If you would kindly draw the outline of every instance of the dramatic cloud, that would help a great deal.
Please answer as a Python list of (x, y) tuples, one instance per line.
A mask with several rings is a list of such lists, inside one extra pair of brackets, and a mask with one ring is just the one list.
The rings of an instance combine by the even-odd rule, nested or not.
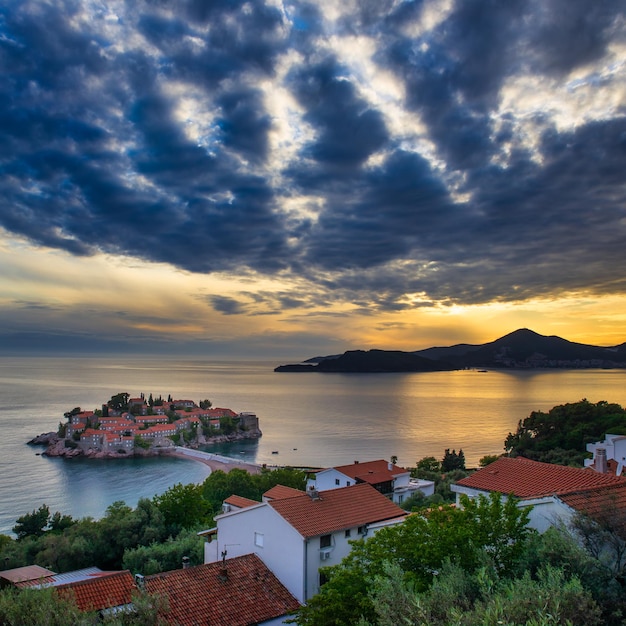
[(185, 272), (284, 282), (284, 291), (259, 290), (204, 298), (213, 310), (228, 316), (338, 304), (388, 312), (425, 307), (523, 301), (566, 294), (625, 294), (626, 232), (626, 43), (626, 0), (528, 0), (285, 2), (175, 0), (124, 2), (7, 0), (0, 11), (0, 227), (37, 245), (83, 257), (103, 253), (168, 264)]

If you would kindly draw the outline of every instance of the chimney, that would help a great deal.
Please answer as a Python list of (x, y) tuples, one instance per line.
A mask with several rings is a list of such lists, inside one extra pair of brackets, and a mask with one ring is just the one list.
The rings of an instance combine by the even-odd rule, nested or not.
[(135, 574), (135, 581), (137, 588), (142, 589), (146, 588), (145, 587), (145, 577), (141, 574)]
[(188, 569), (190, 566), (190, 560), (188, 556), (183, 556), (182, 561), (182, 568), (184, 569)]
[(595, 463), (595, 470), (599, 473), (603, 473), (603, 474), (607, 473), (607, 457), (605, 448), (596, 448)]
[(388, 463), (388, 469), (389, 471), (393, 470), (393, 463), (389, 462)]
[(314, 488), (310, 488), (308, 492), (307, 492), (313, 502), (314, 501), (320, 500), (320, 497), (318, 491)]

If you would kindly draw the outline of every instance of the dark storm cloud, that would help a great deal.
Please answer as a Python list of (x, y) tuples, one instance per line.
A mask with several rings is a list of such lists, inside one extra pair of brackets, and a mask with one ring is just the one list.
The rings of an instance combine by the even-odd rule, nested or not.
[[(280, 276), (300, 286), (297, 293), (242, 295), (241, 299), (215, 298), (209, 303), (223, 314), (328, 306), (334, 299), (349, 301), (365, 310), (397, 310), (431, 303), (507, 301), (578, 291), (623, 292), (626, 223), (623, 173), (626, 169), (625, 111), (596, 106), (569, 127), (556, 121), (549, 100), (542, 114), (500, 110), (506, 88), (520, 77), (551, 96), (588, 89), (591, 80), (606, 89), (623, 79), (623, 69), (610, 58), (624, 38), (625, 1), (461, 0), (426, 29), (423, 16), (441, 9), (437, 2), (362, 2), (332, 24), (316, 3), (292, 2), (280, 9), (260, 2), (151, 1), (93, 9), (84, 3), (58, 0), (52, 3), (10, 1), (0, 9), (0, 226), (39, 244), (83, 255), (103, 250), (166, 263), (195, 272), (231, 271), (238, 274)], [(394, 77), (402, 85), (405, 129), (391, 123), (388, 98), (372, 99), (359, 60)], [(270, 101), (283, 93), (296, 104), (289, 138)], [(370, 38), (376, 51), (373, 61), (346, 53), (358, 38)], [(284, 210), (284, 200), (313, 198), (302, 214)]]
[(236, 300), (234, 298), (222, 296), (211, 296), (209, 299), (212, 306), (215, 310), (226, 315), (233, 315), (242, 313), (243, 311), (242, 305)]
[[(295, 95), (306, 111), (304, 118), (316, 129), (318, 135), (315, 141), (307, 148), (306, 155), (328, 168), (352, 168), (360, 165), (388, 141), (388, 135), (381, 113), (369, 107), (365, 101), (359, 97), (353, 84), (344, 78), (347, 72), (331, 58), (298, 72), (291, 77), (290, 82)], [(329, 171), (325, 170), (325, 175), (332, 175)]]

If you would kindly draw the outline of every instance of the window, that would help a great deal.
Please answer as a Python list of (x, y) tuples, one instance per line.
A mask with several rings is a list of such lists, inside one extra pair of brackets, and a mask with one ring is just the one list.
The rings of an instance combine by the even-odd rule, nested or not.
[(255, 546), (262, 547), (263, 547), (264, 543), (264, 535), (261, 533), (255, 532), (254, 535), (254, 542)]
[(366, 530), (367, 530), (365, 525), (358, 527), (357, 532), (359, 535), (363, 535), (366, 534)]
[(320, 587), (324, 585), (328, 580), (328, 575), (322, 572), (320, 572), (319, 575), (319, 585)]
[(336, 478), (338, 479), (335, 479), (335, 485), (339, 486), (340, 484), (340, 479)]
[(350, 486), (351, 484), (349, 480), (347, 481), (346, 482), (346, 486)]
[(332, 534), (328, 534), (320, 537), (320, 548), (324, 548), (331, 547)]
[(345, 532), (345, 537), (348, 538), (351, 536), (351, 530), (349, 529), (348, 528)]

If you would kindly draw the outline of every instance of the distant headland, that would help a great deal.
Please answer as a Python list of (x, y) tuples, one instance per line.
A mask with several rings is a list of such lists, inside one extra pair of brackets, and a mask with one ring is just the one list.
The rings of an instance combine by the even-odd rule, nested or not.
[(192, 400), (174, 400), (170, 395), (166, 401), (162, 397), (154, 398), (151, 393), (147, 400), (144, 394), (132, 399), (128, 393), (120, 393), (115, 395), (99, 409), (86, 410), (76, 407), (64, 414), (66, 421), (60, 422), (57, 432), (44, 433), (29, 441), (29, 445), (46, 445), (44, 455), (61, 457), (118, 458), (156, 456), (173, 452), (177, 446), (193, 448), (213, 443), (259, 438), (262, 434), (256, 414), (248, 412), (237, 413), (228, 408), (214, 408), (208, 398), (197, 403)]
[(626, 368), (626, 343), (611, 347), (603, 347), (571, 342), (556, 336), (545, 336), (528, 329), (519, 329), (492, 342), (478, 345), (459, 344), (448, 347), (434, 347), (410, 352), (381, 350), (360, 350), (348, 351), (341, 355), (320, 356), (311, 358), (298, 364), (282, 365), (275, 368), (274, 372), (369, 373), (445, 371), (472, 368), (497, 368), (520, 369), (543, 368), (573, 369)]

